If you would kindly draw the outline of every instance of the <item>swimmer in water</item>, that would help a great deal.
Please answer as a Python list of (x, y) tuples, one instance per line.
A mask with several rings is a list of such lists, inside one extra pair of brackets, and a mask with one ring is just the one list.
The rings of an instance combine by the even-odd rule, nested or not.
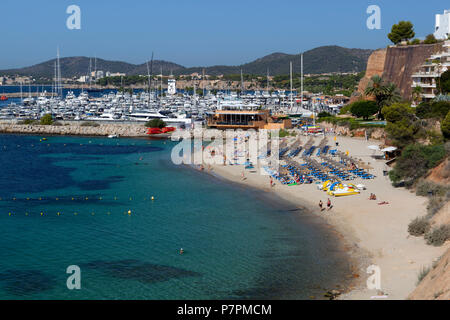
[(184, 252), (183, 248), (181, 248), (180, 250), (180, 254), (181, 256)]

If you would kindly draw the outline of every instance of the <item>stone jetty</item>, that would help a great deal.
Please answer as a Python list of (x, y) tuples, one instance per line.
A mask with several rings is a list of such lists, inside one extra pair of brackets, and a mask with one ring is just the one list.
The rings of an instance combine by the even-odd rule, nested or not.
[(55, 125), (24, 124), (14, 121), (2, 121), (0, 124), (0, 133), (28, 134), (43, 135), (71, 135), (94, 136), (99, 136), (118, 135), (121, 137), (143, 137), (147, 136), (147, 129), (144, 125), (144, 123), (97, 123), (94, 125), (79, 121), (61, 122)]

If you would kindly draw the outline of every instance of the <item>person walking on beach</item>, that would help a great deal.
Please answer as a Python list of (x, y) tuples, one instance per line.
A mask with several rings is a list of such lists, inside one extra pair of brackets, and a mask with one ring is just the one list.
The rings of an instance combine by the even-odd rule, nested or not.
[(332, 204), (330, 199), (328, 197), (327, 205), (328, 211), (332, 209)]
[(323, 210), (324, 211), (322, 199), (321, 201), (320, 199), (319, 203), (319, 207), (322, 213)]

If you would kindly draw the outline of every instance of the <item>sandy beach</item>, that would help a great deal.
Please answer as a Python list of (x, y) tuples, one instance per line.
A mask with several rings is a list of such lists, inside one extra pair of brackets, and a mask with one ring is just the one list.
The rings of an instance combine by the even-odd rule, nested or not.
[[(355, 184), (363, 184), (368, 188), (359, 195), (338, 198), (330, 197), (323, 191), (317, 190), (317, 184), (291, 186), (283, 185), (277, 181), (275, 187), (270, 187), (270, 176), (261, 175), (257, 165), (252, 173), (243, 166), (215, 165), (209, 169), (214, 173), (228, 180), (271, 192), (288, 201), (306, 209), (312, 214), (321, 216), (340, 234), (351, 256), (358, 261), (358, 270), (354, 270), (357, 280), (355, 286), (348, 292), (340, 296), (341, 299), (370, 299), (382, 293), (375, 290), (368, 290), (366, 282), (369, 276), (366, 269), (371, 265), (379, 266), (381, 271), (381, 290), (387, 297), (382, 299), (399, 300), (406, 299), (416, 286), (419, 272), (424, 267), (428, 267), (443, 254), (448, 246), (438, 247), (427, 246), (423, 238), (416, 238), (409, 235), (407, 230), (409, 222), (415, 218), (426, 214), (426, 198), (417, 196), (405, 188), (393, 188), (388, 177), (382, 175), (386, 167), (384, 160), (375, 160), (372, 156), (375, 152), (367, 148), (370, 145), (378, 145), (381, 141), (368, 141), (362, 139), (338, 136), (339, 150), (344, 152), (349, 151), (349, 155), (370, 164), (373, 169), (369, 172), (376, 175), (376, 179), (368, 180), (357, 179), (351, 182)], [(329, 197), (333, 205), (332, 210), (320, 212), (318, 204), (321, 199), (325, 205)], [(369, 197), (372, 192), (377, 196), (377, 201), (370, 201)], [(319, 144), (323, 137), (315, 137), (315, 146)], [(333, 137), (329, 135), (329, 145), (334, 145)], [(303, 145), (310, 137), (302, 137)], [(388, 204), (378, 205), (385, 200)]]

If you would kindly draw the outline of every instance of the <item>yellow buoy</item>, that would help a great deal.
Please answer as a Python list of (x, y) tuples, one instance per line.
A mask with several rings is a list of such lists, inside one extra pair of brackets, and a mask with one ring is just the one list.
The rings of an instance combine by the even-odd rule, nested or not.
[(131, 215), (131, 210), (129, 210), (128, 213), (128, 215)]
[(9, 216), (11, 216), (11, 212), (9, 212)]
[(60, 216), (60, 212), (58, 212), (57, 215)]
[(43, 212), (41, 212), (40, 215), (43, 216)]
[(151, 199), (152, 201), (155, 200), (154, 196), (152, 196)]

